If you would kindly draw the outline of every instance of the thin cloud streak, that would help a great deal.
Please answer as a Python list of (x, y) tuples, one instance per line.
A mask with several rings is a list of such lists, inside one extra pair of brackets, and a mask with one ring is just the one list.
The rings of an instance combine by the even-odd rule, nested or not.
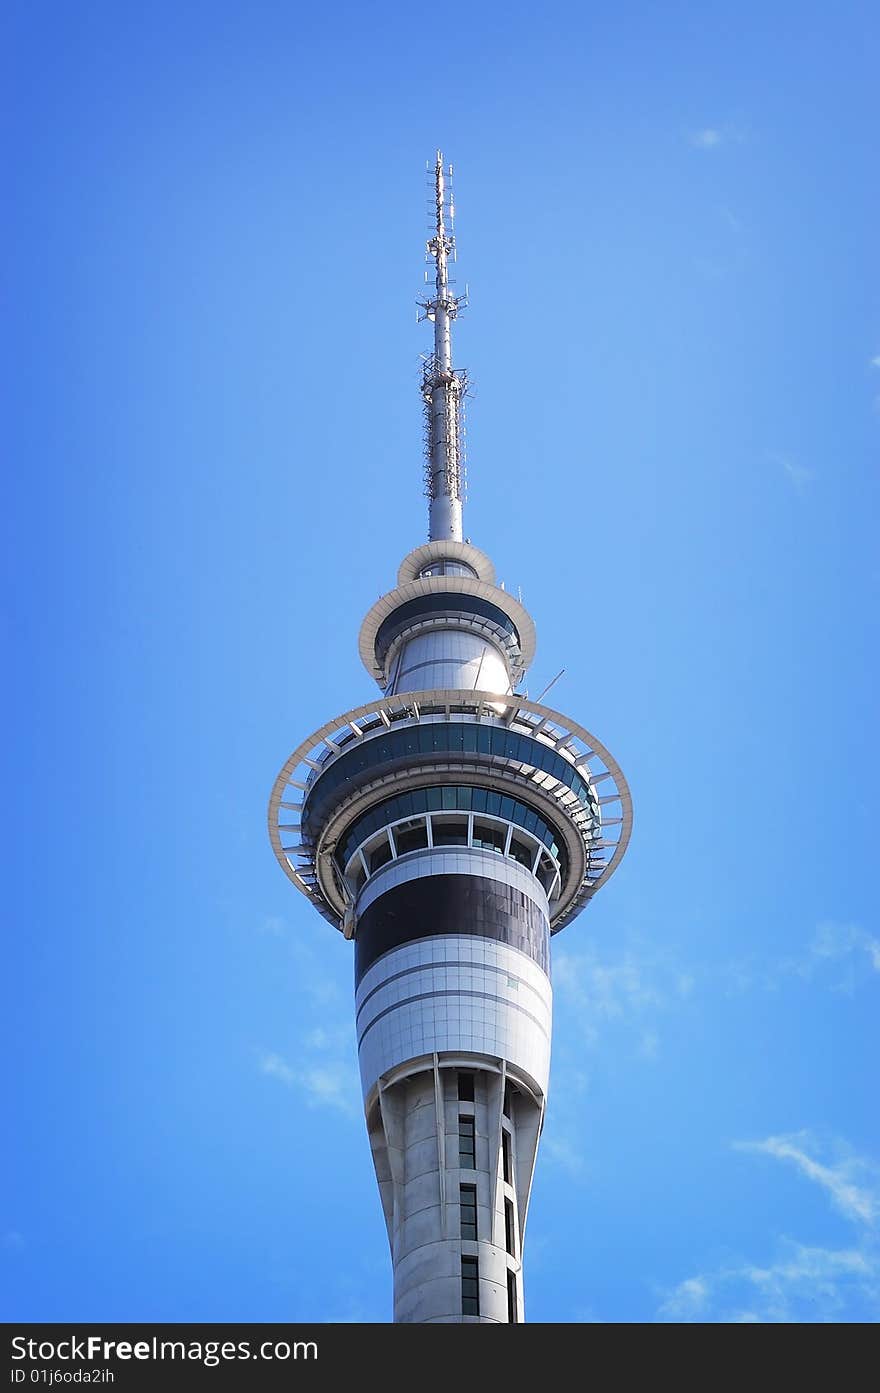
[(723, 138), (720, 129), (708, 127), (691, 133), (689, 137), (691, 145), (699, 149), (708, 150), (714, 149), (721, 144)]
[(714, 152), (724, 145), (741, 144), (746, 138), (744, 129), (739, 125), (728, 123), (720, 125), (710, 125), (690, 130), (687, 134), (688, 143), (695, 149), (705, 152)]
[(766, 458), (778, 468), (782, 470), (783, 474), (796, 493), (802, 494), (808, 485), (814, 481), (816, 477), (816, 470), (801, 464), (786, 453), (775, 451), (766, 451)]
[(876, 1285), (880, 1270), (877, 1260), (857, 1249), (832, 1249), (813, 1247), (785, 1240), (776, 1259), (766, 1266), (744, 1262), (686, 1279), (667, 1294), (656, 1313), (660, 1322), (775, 1323), (841, 1319), (852, 1302), (871, 1307), (877, 1303)]
[(352, 1119), (359, 1116), (359, 1109), (355, 1094), (354, 1071), (348, 1059), (315, 1060), (306, 1058), (300, 1066), (296, 1066), (273, 1050), (261, 1054), (258, 1062), (259, 1072), (302, 1094), (308, 1107), (330, 1107)]
[(735, 1149), (787, 1162), (826, 1193), (834, 1207), (856, 1228), (857, 1243), (851, 1247), (829, 1248), (783, 1238), (770, 1264), (740, 1261), (689, 1277), (666, 1293), (657, 1311), (658, 1321), (738, 1323), (876, 1319), (880, 1314), (880, 1260), (874, 1227), (880, 1212), (880, 1173), (872, 1162), (851, 1152), (830, 1164), (816, 1156), (817, 1144), (808, 1132), (764, 1138), (761, 1142), (734, 1142)]
[(738, 1142), (734, 1144), (736, 1150), (768, 1155), (780, 1160), (791, 1162), (803, 1175), (826, 1190), (836, 1208), (852, 1221), (872, 1226), (880, 1213), (880, 1196), (864, 1185), (860, 1186), (855, 1183), (854, 1174), (867, 1174), (869, 1170), (867, 1163), (854, 1157), (843, 1160), (832, 1166), (823, 1164), (808, 1154), (805, 1148), (811, 1140), (808, 1134), (769, 1137), (759, 1142)]

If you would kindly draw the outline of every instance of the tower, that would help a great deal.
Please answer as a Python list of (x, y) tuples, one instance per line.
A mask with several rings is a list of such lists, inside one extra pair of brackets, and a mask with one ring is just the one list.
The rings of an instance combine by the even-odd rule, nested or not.
[(283, 871), (323, 916), (354, 943), (356, 1028), (366, 1121), (392, 1253), (395, 1322), (522, 1322), (522, 1256), (526, 1216), (547, 1096), (552, 1012), (549, 941), (580, 912), (618, 866), (629, 839), (632, 815), (628, 786), (611, 754), (582, 726), (518, 691), (535, 651), (535, 625), (523, 605), (498, 584), (491, 560), (462, 536), (463, 449), (462, 410), (467, 376), (453, 367), (451, 327), (463, 301), (452, 293), (448, 263), (453, 256), (451, 172), (438, 152), (434, 174), (435, 228), (426, 250), (434, 263), (434, 293), (421, 306), (434, 331), (434, 348), (422, 372), (429, 540), (403, 558), (394, 589), (374, 603), (360, 627), (359, 654), (382, 695), (329, 721), (300, 744), (278, 774), (269, 803), (269, 836)]

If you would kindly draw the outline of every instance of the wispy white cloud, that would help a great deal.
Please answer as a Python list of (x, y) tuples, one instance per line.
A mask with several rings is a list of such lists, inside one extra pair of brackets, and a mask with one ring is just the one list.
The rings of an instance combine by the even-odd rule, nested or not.
[(272, 937), (285, 938), (288, 932), (285, 920), (281, 916), (275, 915), (266, 915), (262, 920), (258, 926), (258, 932)]
[(816, 478), (816, 471), (794, 459), (787, 453), (775, 451), (766, 451), (766, 458), (781, 471), (796, 493), (803, 493), (808, 485)]
[(875, 1309), (876, 1286), (880, 1271), (877, 1260), (855, 1248), (838, 1250), (804, 1245), (784, 1239), (774, 1260), (763, 1266), (742, 1262), (688, 1278), (666, 1294), (656, 1314), (662, 1322), (771, 1323), (843, 1319), (849, 1310)]
[(880, 369), (880, 354), (873, 356), (870, 360), (870, 366), (877, 369)]
[(708, 150), (714, 149), (722, 143), (723, 137), (721, 130), (715, 127), (706, 127), (690, 133), (689, 138), (691, 145), (699, 149)]
[(708, 125), (690, 129), (686, 134), (688, 142), (693, 148), (706, 152), (713, 152), (725, 145), (742, 143), (746, 138), (746, 133), (743, 125), (730, 122), (720, 124)]
[(734, 1144), (738, 1150), (767, 1155), (791, 1163), (807, 1178), (820, 1186), (826, 1191), (835, 1207), (847, 1218), (856, 1223), (873, 1225), (880, 1214), (880, 1188), (876, 1169), (863, 1159), (852, 1154), (844, 1155), (833, 1164), (825, 1164), (809, 1154), (808, 1148), (817, 1149), (816, 1141), (808, 1132), (789, 1135), (773, 1136), (757, 1142), (738, 1142)]
[(763, 957), (756, 954), (726, 961), (714, 968), (704, 967), (701, 974), (703, 982), (717, 980), (729, 994), (741, 994), (753, 990), (777, 992), (798, 978), (835, 993), (853, 994), (858, 988), (877, 982), (880, 971), (880, 939), (859, 925), (842, 921), (826, 920), (818, 924), (801, 951), (781, 958)]
[(592, 1045), (609, 1029), (622, 1028), (632, 1032), (634, 1053), (643, 1058), (654, 1058), (660, 1042), (657, 1026), (657, 1016), (690, 996), (694, 990), (697, 978), (695, 972), (676, 963), (670, 955), (642, 946), (628, 947), (616, 954), (601, 955), (592, 945), (576, 953), (562, 950), (554, 960), (554, 988), (561, 1003), (573, 1008), (582, 1039)]
[(737, 1149), (789, 1163), (804, 1177), (820, 1187), (837, 1210), (855, 1227), (855, 1243), (839, 1248), (808, 1245), (787, 1237), (781, 1240), (771, 1261), (762, 1264), (740, 1259), (690, 1277), (665, 1293), (656, 1315), (660, 1321), (778, 1322), (877, 1318), (880, 1314), (880, 1258), (874, 1229), (880, 1213), (880, 1173), (876, 1165), (837, 1141), (833, 1160), (821, 1157), (822, 1148), (808, 1132), (735, 1143)]
[(570, 1139), (561, 1134), (557, 1129), (546, 1131), (542, 1141), (542, 1155), (565, 1171), (569, 1175), (575, 1178), (582, 1178), (586, 1170), (586, 1159), (582, 1149)]
[(616, 960), (601, 960), (593, 950), (578, 954), (560, 953), (554, 964), (554, 980), (557, 990), (569, 997), (595, 1020), (608, 1020), (618, 1018), (631, 1011), (662, 1004), (663, 998), (648, 970), (648, 964), (629, 950)]
[(880, 974), (880, 940), (860, 925), (825, 919), (816, 927), (813, 937), (802, 954), (780, 961), (778, 968), (780, 975), (792, 975), (825, 983), (834, 991), (852, 993), (858, 986)]
[(279, 1055), (274, 1053), (266, 1053), (260, 1057), (259, 1063), (260, 1071), (265, 1074), (277, 1078), (288, 1086), (292, 1086), (298, 1082), (299, 1077), (298, 1072)]
[(704, 1276), (695, 1276), (687, 1279), (680, 1283), (667, 1294), (658, 1311), (658, 1316), (661, 1320), (674, 1321), (690, 1321), (702, 1315), (708, 1307), (712, 1284), (711, 1279)]
[(864, 955), (874, 972), (880, 973), (880, 940), (858, 925), (836, 921), (823, 921), (818, 925), (810, 950), (810, 957), (814, 964), (835, 961), (854, 955)]
[(360, 1114), (352, 1023), (317, 1025), (302, 1035), (293, 1060), (275, 1051), (262, 1051), (257, 1058), (260, 1072), (299, 1092), (310, 1106), (324, 1106), (334, 1108), (354, 1118)]

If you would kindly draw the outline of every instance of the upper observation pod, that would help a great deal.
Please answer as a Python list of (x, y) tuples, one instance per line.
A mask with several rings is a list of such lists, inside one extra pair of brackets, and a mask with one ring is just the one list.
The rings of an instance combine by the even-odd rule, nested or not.
[(429, 542), (407, 555), (399, 569), (397, 587), (374, 603), (361, 626), (359, 645), (362, 661), (388, 697), (402, 692), (452, 688), (464, 691), (482, 690), (500, 695), (509, 695), (527, 670), (535, 651), (535, 627), (524, 606), (496, 584), (493, 563), (476, 548), (462, 541)]

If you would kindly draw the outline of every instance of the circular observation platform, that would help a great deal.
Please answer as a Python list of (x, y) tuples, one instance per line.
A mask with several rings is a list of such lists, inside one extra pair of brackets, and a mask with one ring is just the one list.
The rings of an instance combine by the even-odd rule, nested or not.
[(271, 843), (284, 873), (326, 919), (350, 937), (354, 931), (352, 907), (365, 882), (389, 861), (442, 845), (489, 849), (529, 866), (549, 897), (551, 932), (556, 933), (578, 914), (618, 867), (631, 836), (632, 804), (626, 779), (608, 750), (589, 731), (553, 709), (517, 696), (500, 697), (495, 692), (432, 691), (403, 693), (359, 706), (329, 721), (300, 744), (281, 769), (270, 796), (268, 818)]
[(380, 597), (365, 616), (359, 634), (359, 653), (365, 668), (384, 690), (388, 685), (394, 656), (403, 640), (434, 626), (447, 630), (458, 625), (473, 631), (483, 631), (506, 655), (512, 687), (534, 659), (536, 644), (535, 623), (523, 605), (495, 582), (495, 570), (489, 558), (468, 543), (430, 542), (412, 551), (399, 566), (397, 588)]

